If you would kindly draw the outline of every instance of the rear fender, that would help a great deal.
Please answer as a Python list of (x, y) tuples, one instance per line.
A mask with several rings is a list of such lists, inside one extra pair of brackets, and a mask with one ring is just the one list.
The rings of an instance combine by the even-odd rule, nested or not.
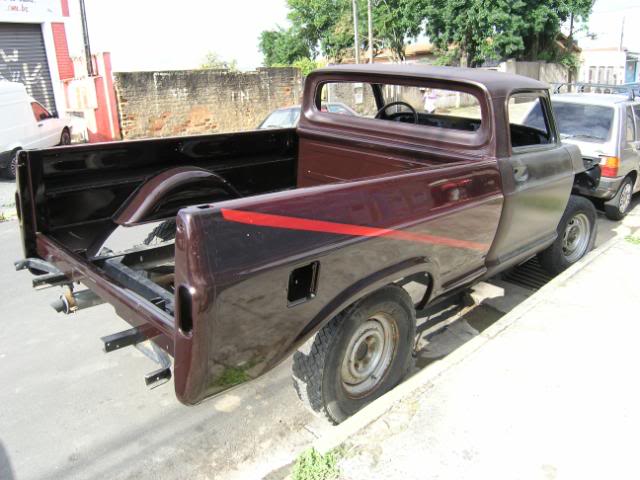
[(423, 275), (427, 284), (426, 298), (422, 301), (427, 303), (434, 291), (439, 291), (439, 270), (438, 265), (427, 258), (411, 258), (375, 273), (357, 282), (342, 292), (324, 307), (295, 341), (294, 350), (314, 335), (333, 318), (345, 309), (378, 290), (390, 284), (402, 283), (404, 279), (418, 275)]

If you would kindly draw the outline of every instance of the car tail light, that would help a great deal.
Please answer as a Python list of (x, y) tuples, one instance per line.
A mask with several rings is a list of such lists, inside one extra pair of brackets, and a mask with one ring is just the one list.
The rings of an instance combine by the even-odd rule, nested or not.
[(616, 177), (618, 174), (618, 170), (620, 165), (620, 161), (619, 157), (611, 156), (602, 156), (600, 161), (601, 169), (601, 175), (605, 177)]

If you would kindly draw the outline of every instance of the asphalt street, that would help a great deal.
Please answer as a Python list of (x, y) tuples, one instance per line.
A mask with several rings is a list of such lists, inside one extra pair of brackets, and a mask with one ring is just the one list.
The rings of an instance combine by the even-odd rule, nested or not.
[[(2, 297), (0, 322), (0, 478), (27, 480), (51, 478), (113, 479), (152, 478), (157, 479), (258, 478), (291, 461), (298, 452), (331, 427), (305, 410), (299, 402), (291, 385), (289, 361), (260, 379), (196, 407), (184, 407), (175, 400), (172, 381), (151, 391), (145, 387), (143, 376), (156, 367), (134, 348), (128, 348), (106, 354), (101, 349), (100, 337), (126, 329), (127, 325), (106, 305), (89, 309), (70, 316), (57, 315), (48, 304), (59, 295), (56, 289), (33, 291), (29, 273), (13, 271), (13, 261), (21, 257), (17, 221), (0, 222), (0, 290)], [(498, 281), (478, 288), (479, 301), (491, 296), (491, 291), (499, 291), (498, 301), (488, 302), (475, 309), (457, 310), (443, 316), (439, 325), (433, 325), (422, 332), (423, 343), (417, 366), (423, 366), (444, 355), (491, 323), (528, 294), (527, 290)], [(612, 237), (619, 225), (599, 215), (598, 244)], [(11, 203), (13, 186), (10, 182), (0, 182), (0, 204)]]

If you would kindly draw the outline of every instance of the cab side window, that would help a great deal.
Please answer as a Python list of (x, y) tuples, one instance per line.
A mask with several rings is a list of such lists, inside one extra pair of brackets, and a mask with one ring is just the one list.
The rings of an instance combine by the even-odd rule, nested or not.
[(36, 121), (41, 121), (50, 118), (52, 118), (52, 116), (43, 106), (36, 102), (32, 102), (31, 104), (34, 115)]
[(550, 144), (554, 142), (551, 132), (546, 108), (542, 96), (530, 93), (516, 94), (511, 96), (508, 103), (508, 113), (512, 148), (525, 147)]

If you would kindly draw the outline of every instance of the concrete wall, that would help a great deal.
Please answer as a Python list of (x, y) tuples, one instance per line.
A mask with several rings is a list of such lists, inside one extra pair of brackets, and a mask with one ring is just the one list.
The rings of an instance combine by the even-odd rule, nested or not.
[(549, 63), (542, 61), (527, 62), (523, 61), (508, 60), (501, 63), (496, 69), (500, 71), (522, 75), (549, 83), (568, 82), (568, 70), (564, 65), (553, 63)]
[(298, 68), (264, 68), (254, 72), (228, 72), (224, 70), (199, 70), (156, 72), (116, 72), (115, 79), (122, 135), (124, 139), (175, 136), (224, 132), (254, 129), (273, 109), (300, 103), (302, 88), (302, 79)]

